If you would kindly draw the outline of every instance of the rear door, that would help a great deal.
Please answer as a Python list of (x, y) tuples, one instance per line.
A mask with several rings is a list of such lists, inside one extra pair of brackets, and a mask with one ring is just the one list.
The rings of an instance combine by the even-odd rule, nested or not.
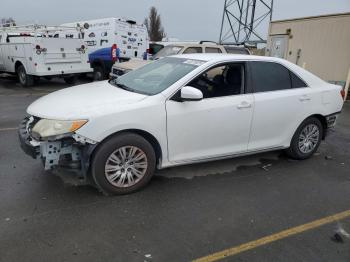
[(291, 137), (302, 120), (306, 117), (312, 106), (312, 101), (314, 98), (312, 92), (312, 88), (308, 87), (299, 77), (282, 65), (274, 62), (251, 61), (249, 65), (253, 89), (255, 106), (251, 132), (248, 148), (249, 151), (260, 150), (271, 148), (277, 148), (283, 146), (288, 146)]

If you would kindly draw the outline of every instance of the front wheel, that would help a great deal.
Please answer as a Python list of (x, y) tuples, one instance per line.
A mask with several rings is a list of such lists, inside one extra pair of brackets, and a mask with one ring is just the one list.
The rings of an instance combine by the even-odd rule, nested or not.
[(142, 188), (147, 185), (154, 173), (156, 162), (156, 158), (154, 150), (151, 144), (141, 136), (131, 133), (125, 133), (111, 138), (98, 147), (93, 158), (91, 168), (93, 179), (100, 190), (107, 195), (126, 194), (134, 192)]
[(294, 159), (302, 160), (311, 157), (317, 150), (321, 142), (323, 135), (323, 127), (319, 119), (314, 117), (310, 117), (303, 122), (298, 128), (295, 133), (292, 139), (290, 147), (286, 151), (287, 155)]

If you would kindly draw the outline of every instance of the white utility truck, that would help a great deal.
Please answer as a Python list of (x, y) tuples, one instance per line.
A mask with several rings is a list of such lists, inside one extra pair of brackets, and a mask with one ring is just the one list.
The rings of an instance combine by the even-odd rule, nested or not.
[(71, 84), (75, 81), (77, 74), (91, 72), (92, 70), (87, 62), (88, 58), (87, 49), (82, 38), (83, 28), (79, 27), (46, 26), (44, 25), (26, 25), (22, 26), (0, 27), (0, 73), (16, 74), (21, 85), (26, 86), (30, 86), (41, 77), (50, 78), (59, 76), (64, 78), (67, 83)]
[(135, 21), (117, 18), (105, 18), (101, 19), (82, 21), (63, 24), (63, 26), (79, 26), (88, 24), (88, 29), (85, 30), (84, 37), (85, 44), (88, 48), (90, 66), (94, 69), (94, 76), (95, 80), (101, 80), (108, 77), (113, 64), (118, 61), (126, 61), (132, 58), (147, 59), (147, 54), (149, 50), (149, 45), (148, 34), (146, 26), (142, 24), (137, 24)]

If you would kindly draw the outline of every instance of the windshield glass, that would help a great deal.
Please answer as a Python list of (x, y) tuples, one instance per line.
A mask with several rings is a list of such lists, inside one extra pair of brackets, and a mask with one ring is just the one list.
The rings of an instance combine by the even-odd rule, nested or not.
[(114, 85), (120, 88), (133, 92), (149, 95), (154, 95), (159, 93), (163, 91), (179, 80), (187, 74), (192, 71), (199, 66), (204, 63), (204, 61), (187, 59), (181, 58), (171, 58), (169, 57), (158, 60), (140, 68), (130, 72), (116, 79), (110, 81), (110, 84)]
[(183, 47), (179, 46), (165, 46), (164, 48), (159, 51), (159, 52), (155, 54), (153, 58), (155, 60), (164, 57), (178, 54)]

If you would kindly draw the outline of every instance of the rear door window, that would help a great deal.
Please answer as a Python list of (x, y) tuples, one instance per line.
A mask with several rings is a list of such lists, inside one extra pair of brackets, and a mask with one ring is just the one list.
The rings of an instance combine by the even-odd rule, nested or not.
[(183, 53), (186, 54), (198, 53), (202, 53), (202, 48), (200, 47), (187, 47), (189, 48), (185, 49)]
[(206, 53), (222, 53), (222, 51), (218, 48), (210, 47), (206, 47), (205, 50)]
[(292, 83), (290, 73), (288, 69), (281, 65), (273, 62), (265, 62), (255, 61), (250, 63), (251, 75), (253, 81), (254, 93), (282, 90), (291, 89), (292, 87)]

